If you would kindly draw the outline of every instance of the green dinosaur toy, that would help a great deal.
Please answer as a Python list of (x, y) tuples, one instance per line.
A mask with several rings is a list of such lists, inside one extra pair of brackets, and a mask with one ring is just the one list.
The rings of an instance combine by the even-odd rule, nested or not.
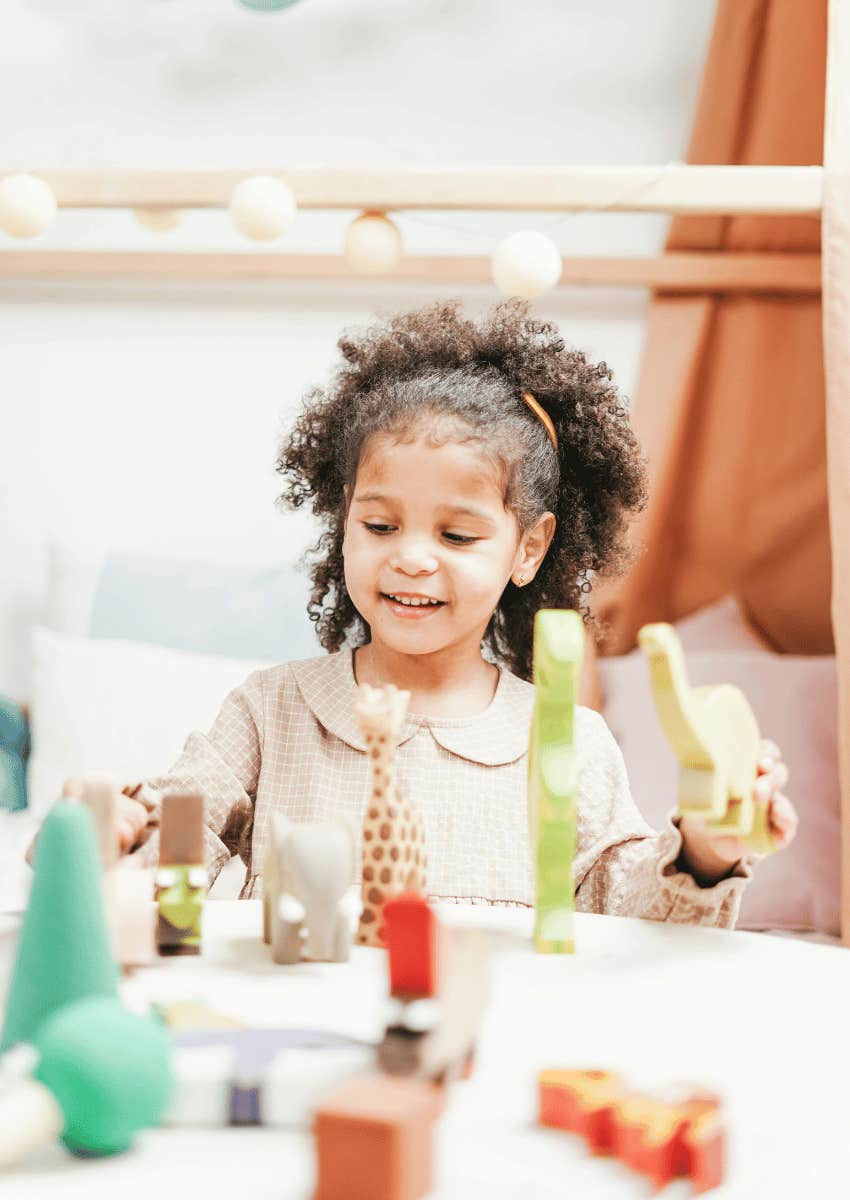
[(575, 850), (578, 766), (575, 742), (575, 708), (584, 644), (584, 629), (581, 614), (570, 610), (540, 610), (535, 616), (533, 662), (535, 697), (528, 760), (528, 795), (530, 839), (535, 870), (535, 947), (542, 953), (574, 953), (573, 924), (574, 900), (573, 862)]
[(684, 655), (678, 636), (671, 625), (660, 623), (643, 626), (637, 637), (648, 659), (654, 699), (662, 728), (680, 764), (678, 806), (680, 814), (703, 817), (711, 828), (741, 839), (753, 852), (766, 855), (777, 848), (769, 829), (767, 806), (754, 804), (753, 789), (756, 781), (761, 739), (756, 719), (744, 694), (734, 685), (689, 686)]

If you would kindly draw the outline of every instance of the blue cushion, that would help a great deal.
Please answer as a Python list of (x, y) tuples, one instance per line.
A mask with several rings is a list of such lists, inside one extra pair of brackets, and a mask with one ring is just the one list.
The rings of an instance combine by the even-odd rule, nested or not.
[(280, 662), (319, 655), (322, 651), (306, 610), (310, 589), (306, 573), (290, 566), (260, 567), (222, 564), (127, 553), (108, 554), (99, 576), (92, 606), (89, 634), (94, 638), (148, 642), (182, 650), (240, 658)]

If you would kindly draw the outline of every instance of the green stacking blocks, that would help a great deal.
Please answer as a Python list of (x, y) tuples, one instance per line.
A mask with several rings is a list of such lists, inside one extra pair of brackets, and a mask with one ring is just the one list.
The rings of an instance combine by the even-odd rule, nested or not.
[(578, 765), (575, 741), (575, 711), (584, 646), (584, 626), (580, 614), (571, 610), (540, 610), (535, 616), (533, 662), (535, 697), (528, 760), (528, 797), (530, 840), (535, 872), (535, 947), (543, 953), (574, 953), (573, 919), (574, 909), (573, 859), (575, 854)]
[(93, 821), (88, 809), (76, 803), (57, 802), (43, 823), (36, 850), (35, 873), (28, 906), (22, 926), (0, 1042), (0, 1052), (21, 1041), (32, 1041), (46, 1019), (66, 1005), (89, 995), (116, 995), (118, 972), (111, 953), (103, 906), (100, 865)]

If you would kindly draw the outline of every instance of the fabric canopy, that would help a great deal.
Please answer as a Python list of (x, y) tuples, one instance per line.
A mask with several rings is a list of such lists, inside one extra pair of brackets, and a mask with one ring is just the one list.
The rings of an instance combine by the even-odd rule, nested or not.
[[(678, 294), (663, 291), (651, 300), (642, 374), (632, 410), (634, 426), (649, 460), (650, 502), (634, 528), (640, 554), (628, 576), (597, 587), (596, 612), (610, 628), (603, 652), (621, 654), (633, 648), (639, 627), (647, 621), (676, 620), (732, 592), (750, 620), (774, 650), (792, 653), (828, 653), (834, 649), (830, 609), (830, 543), (827, 498), (825, 400), (820, 297), (809, 294)], [(808, 165), (821, 162), (827, 29), (826, 0), (719, 0), (688, 156), (691, 163)], [(820, 248), (820, 226), (815, 217), (679, 217), (672, 222), (667, 250), (810, 253)]]

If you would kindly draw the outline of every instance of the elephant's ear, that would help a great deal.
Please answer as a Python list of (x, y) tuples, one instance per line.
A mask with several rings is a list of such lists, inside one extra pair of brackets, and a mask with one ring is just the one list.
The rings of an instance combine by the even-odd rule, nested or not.
[(351, 850), (352, 874), (359, 876), (359, 850), (362, 824), (359, 818), (349, 811), (338, 811), (333, 814), (331, 821), (345, 829), (350, 838)]

